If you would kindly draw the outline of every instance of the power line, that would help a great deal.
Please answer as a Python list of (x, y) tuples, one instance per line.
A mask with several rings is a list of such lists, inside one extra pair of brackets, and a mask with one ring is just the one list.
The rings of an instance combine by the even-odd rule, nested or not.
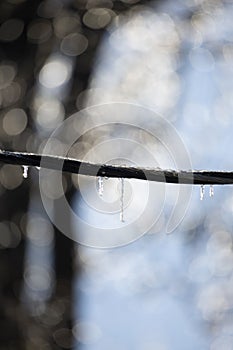
[(31, 167), (39, 167), (57, 170), (61, 170), (65, 172), (91, 176), (98, 176), (112, 178), (128, 178), (152, 181), (160, 182), (173, 183), (201, 185), (216, 185), (233, 184), (233, 172), (221, 171), (205, 171), (207, 170), (194, 171), (190, 170), (186, 171), (182, 170), (178, 171), (174, 170), (165, 170), (158, 168), (149, 168), (122, 166), (103, 164), (98, 164), (90, 163), (74, 159), (49, 155), (45, 155), (30, 153), (6, 151), (7, 150), (0, 150), (0, 162), (16, 165), (23, 165)]

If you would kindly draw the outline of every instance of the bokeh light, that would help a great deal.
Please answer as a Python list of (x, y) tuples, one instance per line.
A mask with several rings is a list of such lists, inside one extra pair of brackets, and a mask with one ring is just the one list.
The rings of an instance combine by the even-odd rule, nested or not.
[(2, 101), (1, 102), (3, 108), (8, 107), (18, 102), (22, 94), (23, 90), (23, 88), (19, 82), (15, 81), (12, 82), (12, 83), (3, 89), (2, 89), (1, 93), (1, 97)]
[(44, 20), (40, 19), (32, 22), (29, 26), (27, 33), (28, 40), (33, 43), (39, 44), (44, 42), (48, 40), (52, 34), (52, 28), (50, 23), (48, 20)]
[(26, 228), (27, 236), (33, 244), (38, 246), (41, 247), (46, 246), (53, 243), (53, 237), (54, 232), (52, 224), (47, 220), (44, 218), (37, 215), (31, 215), (27, 220), (27, 226)]
[(14, 167), (16, 166), (6, 164), (5, 166), (4, 164), (0, 170), (0, 181), (1, 183), (4, 187), (5, 188), (9, 190), (12, 190), (18, 187), (22, 184), (23, 179), (22, 175), (22, 171), (21, 167)]
[(51, 130), (55, 129), (57, 125), (58, 125), (63, 121), (64, 117), (64, 108), (62, 104), (59, 100), (55, 99), (50, 99), (46, 101), (46, 99), (43, 99), (42, 102), (38, 108), (36, 115), (36, 121), (38, 125), (42, 128), (47, 130)]
[(39, 16), (46, 18), (52, 18), (57, 16), (61, 10), (63, 6), (62, 1), (58, 0), (44, 0), (39, 4), (37, 12)]
[(43, 68), (41, 70), (39, 76), (39, 80), (42, 85), (47, 88), (51, 89), (56, 88), (67, 82), (70, 77), (71, 70), (71, 66), (69, 62), (69, 61), (63, 59), (57, 58), (45, 64)]
[(8, 42), (16, 40), (18, 38), (19, 38), (23, 31), (24, 27), (24, 23), (22, 20), (18, 19), (9, 19), (2, 24), (0, 28), (0, 40)]
[(23, 109), (15, 108), (16, 109), (12, 109), (5, 114), (3, 120), (3, 128), (5, 132), (9, 135), (17, 135), (19, 134), (26, 128), (27, 124), (27, 116), (24, 110)]
[(0, 65), (0, 87), (1, 89), (6, 87), (10, 85), (11, 81), (12, 82), (15, 77), (16, 73), (16, 69), (14, 65), (9, 63), (3, 63), (1, 64)]
[(87, 38), (83, 35), (78, 33), (72, 33), (63, 38), (63, 39), (61, 43), (61, 51), (65, 54), (69, 56), (76, 56), (80, 55), (86, 50), (88, 46), (88, 42)]
[(0, 233), (1, 231), (0, 240), (0, 249), (11, 248), (16, 248), (20, 242), (21, 240), (21, 233), (19, 229), (15, 223), (6, 221), (4, 222), (0, 222)]
[(38, 292), (43, 292), (43, 291), (48, 289), (51, 285), (53, 277), (52, 271), (51, 271), (47, 268), (40, 266), (34, 265), (36, 266), (31, 266), (26, 269), (25, 268), (24, 277), (25, 282), (29, 288)]
[(57, 36), (57, 37), (61, 39), (65, 37), (66, 35), (71, 34), (79, 30), (80, 26), (80, 21), (79, 16), (76, 15), (71, 13), (72, 14), (67, 13), (63, 13), (54, 19), (54, 27), (55, 33)]
[(100, 29), (106, 27), (110, 22), (112, 18), (112, 14), (114, 14), (115, 13), (109, 10), (110, 9), (100, 8), (92, 8), (86, 12), (83, 18), (83, 21), (86, 26), (92, 29)]

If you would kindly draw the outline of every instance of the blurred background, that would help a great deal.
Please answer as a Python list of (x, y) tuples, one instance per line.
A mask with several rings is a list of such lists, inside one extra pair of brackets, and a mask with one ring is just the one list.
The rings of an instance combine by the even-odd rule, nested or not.
[[(213, 198), (208, 195), (209, 188), (205, 188), (204, 200), (200, 201), (200, 188), (194, 187), (187, 212), (181, 224), (170, 236), (165, 229), (174, 189), (171, 185), (153, 185), (154, 201), (143, 213), (144, 225), (150, 216), (159, 212), (158, 205), (166, 192), (165, 208), (156, 222), (144, 236), (128, 245), (114, 249), (89, 248), (75, 243), (58, 230), (49, 220), (40, 198), (38, 169), (29, 169), (28, 177), (24, 179), (22, 167), (0, 164), (0, 349), (84, 349), (90, 350), (119, 349), (154, 350), (185, 349), (233, 349), (233, 264), (232, 235), (233, 195), (231, 186), (215, 186)], [(0, 140), (2, 149), (40, 153), (52, 133), (65, 119), (84, 108), (103, 103), (122, 102), (141, 105), (158, 113), (176, 128), (189, 153), (193, 169), (232, 170), (233, 95), (233, 5), (231, 0), (158, 0), (154, 1), (126, 0), (2, 0), (0, 4), (0, 103), (1, 107)], [(69, 155), (75, 158), (101, 162), (111, 159), (120, 164), (130, 162), (145, 166), (174, 167), (174, 162), (161, 144), (147, 133), (140, 130), (107, 127), (84, 134), (71, 148)], [(92, 187), (97, 185), (95, 179), (82, 179), (81, 193), (77, 176), (64, 174), (64, 191), (74, 210), (89, 222), (96, 224), (97, 236), (106, 223), (111, 227), (118, 225), (120, 211), (114, 207), (115, 216), (109, 216), (89, 206), (85, 199), (92, 196)], [(127, 180), (125, 187), (132, 208), (125, 212), (125, 221), (133, 219), (144, 200), (145, 184)], [(105, 180), (102, 201), (121, 207), (119, 183), (113, 180)], [(149, 157), (139, 147), (136, 151), (118, 144), (115, 148), (104, 141), (122, 137), (147, 145)], [(60, 193), (55, 185), (44, 187), (44, 192), (53, 203), (54, 218), (58, 212)], [(59, 155), (65, 150), (62, 141), (55, 138), (51, 144), (51, 153)], [(133, 235), (134, 226), (129, 224), (129, 232)]]

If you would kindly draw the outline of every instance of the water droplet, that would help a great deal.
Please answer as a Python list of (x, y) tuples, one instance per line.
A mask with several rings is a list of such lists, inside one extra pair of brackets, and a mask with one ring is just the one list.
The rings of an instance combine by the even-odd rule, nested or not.
[(201, 185), (200, 190), (200, 200), (203, 200), (204, 198), (205, 188), (204, 190), (204, 185)]
[(101, 198), (103, 196), (104, 186), (103, 179), (100, 175), (98, 178), (98, 193)]
[(210, 185), (209, 192), (209, 196), (212, 197), (214, 196), (214, 189), (213, 185)]
[(119, 179), (121, 183), (120, 194), (120, 221), (123, 222), (124, 222), (124, 178), (121, 178)]
[(24, 165), (22, 166), (23, 168), (23, 177), (26, 178), (28, 177), (28, 171), (29, 167)]
[(37, 166), (36, 165), (36, 169), (39, 170), (42, 168)]

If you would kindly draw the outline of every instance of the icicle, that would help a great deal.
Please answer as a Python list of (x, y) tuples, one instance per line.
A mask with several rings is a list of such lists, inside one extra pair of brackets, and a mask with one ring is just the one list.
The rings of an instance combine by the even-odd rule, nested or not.
[(98, 178), (98, 193), (101, 198), (103, 196), (104, 186), (103, 179), (100, 175)]
[(214, 190), (213, 185), (210, 185), (209, 192), (209, 196), (212, 197), (214, 196)]
[(205, 190), (204, 189), (204, 185), (201, 185), (200, 192), (200, 200), (203, 200), (204, 198), (204, 194)]
[(23, 177), (26, 178), (28, 177), (28, 171), (29, 167), (24, 165), (22, 166), (23, 168)]
[(120, 196), (120, 221), (123, 222), (124, 222), (124, 178), (120, 178), (121, 183)]

